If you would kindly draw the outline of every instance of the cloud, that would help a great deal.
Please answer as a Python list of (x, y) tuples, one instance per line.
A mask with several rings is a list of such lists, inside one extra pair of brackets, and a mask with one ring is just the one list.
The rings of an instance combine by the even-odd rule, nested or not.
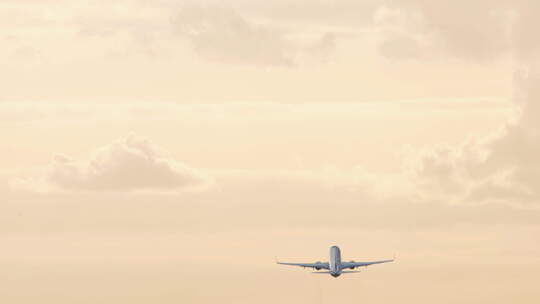
[[(501, 128), (482, 138), (470, 138), (451, 146), (440, 146), (422, 151), (409, 158), (410, 171), (422, 197), (434, 198), (456, 202), (477, 203), (495, 202), (525, 206), (537, 206), (540, 198), (540, 167), (536, 159), (540, 152), (540, 124), (537, 118), (540, 114), (540, 61), (537, 55), (538, 45), (535, 30), (540, 24), (536, 17), (540, 7), (536, 2), (526, 0), (518, 1), (477, 1), (464, 5), (463, 1), (443, 2), (413, 0), (388, 1), (389, 8), (380, 9), (375, 20), (382, 29), (398, 31), (399, 35), (395, 35), (381, 44), (381, 52), (386, 56), (408, 58), (416, 54), (420, 57), (437, 52), (473, 62), (481, 62), (494, 59), (502, 55), (512, 53), (519, 70), (514, 74), (514, 103), (520, 114)], [(413, 47), (400, 50), (400, 43), (404, 44)], [(384, 52), (386, 46), (394, 44), (390, 52)], [(422, 42), (413, 45), (413, 41)]]
[(252, 24), (231, 9), (221, 8), (212, 8), (186, 7), (180, 11), (172, 21), (179, 34), (187, 38), (199, 55), (209, 60), (228, 63), (247, 63), (257, 65), (266, 65), (289, 66), (293, 65), (293, 57), (291, 53), (289, 43), (282, 33), (264, 26)]
[(37, 178), (19, 179), (14, 183), (16, 187), (32, 190), (43, 191), (53, 190), (111, 192), (143, 190), (175, 190), (186, 189), (204, 185), (207, 179), (199, 172), (166, 156), (163, 152), (148, 140), (131, 136), (113, 143), (96, 151), (90, 161), (76, 161), (64, 155), (57, 155), (49, 166), (44, 175)]
[(172, 23), (178, 35), (188, 40), (193, 48), (199, 56), (209, 61), (240, 65), (290, 67), (297, 65), (299, 58), (312, 55), (325, 57), (335, 46), (335, 35), (329, 32), (325, 32), (313, 42), (304, 43), (297, 39), (291, 38), (289, 30), (272, 26), (268, 24), (257, 23), (247, 19), (232, 8), (187, 6), (179, 11), (172, 19)]
[[(434, 53), (443, 54), (471, 62), (483, 62), (494, 59), (511, 51), (511, 41), (513, 14), (518, 7), (505, 0), (499, 1), (477, 1), (473, 3), (466, 1), (450, 1), (446, 2), (415, 0), (389, 0), (376, 14), (389, 10), (393, 14), (385, 14), (385, 19), (383, 23), (379, 22), (379, 26), (388, 26), (388, 24), (399, 24), (401, 30), (412, 36), (419, 36), (423, 38), (422, 56), (430, 55)], [(389, 36), (382, 43), (387, 44), (396, 44), (404, 38), (400, 36)], [(410, 51), (406, 48), (405, 55)]]
[(387, 33), (385, 38), (379, 45), (379, 52), (384, 56), (390, 58), (400, 59), (417, 58), (420, 52), (419, 42), (413, 38), (408, 36), (401, 33), (391, 33)]
[(540, 199), (540, 165), (537, 160), (540, 153), (540, 124), (536, 118), (540, 115), (540, 108), (538, 104), (540, 97), (540, 71), (537, 64), (530, 62), (530, 70), (527, 74), (517, 73), (515, 77), (516, 87), (516, 96), (514, 100), (521, 111), (519, 117), (514, 121), (508, 122), (503, 128), (482, 139), (472, 139), (452, 147), (439, 147), (423, 153), (416, 159), (413, 172), (425, 196), (443, 196), (454, 200), (477, 203), (490, 202), (500, 202), (525, 206), (537, 206)]
[[(374, 14), (375, 26), (382, 30), (396, 25), (405, 34), (411, 37), (421, 37), (423, 44), (421, 49), (424, 56), (436, 53), (449, 56), (476, 63), (494, 60), (504, 55), (512, 54), (522, 57), (527, 57), (536, 53), (540, 47), (540, 43), (535, 38), (536, 30), (540, 25), (537, 17), (540, 10), (540, 2), (532, 0), (480, 0), (472, 2), (463, 0), (441, 2), (437, 1), (411, 0), (387, 0)], [(390, 43), (401, 36), (384, 38), (382, 43)]]
[(373, 24), (381, 34), (381, 38), (379, 42), (378, 49), (383, 56), (394, 59), (403, 59), (416, 58), (420, 56), (423, 49), (420, 46), (426, 39), (420, 30), (422, 27), (420, 15), (393, 8), (382, 6), (373, 13)]
[(314, 59), (320, 61), (327, 61), (333, 53), (337, 47), (338, 34), (331, 32), (326, 32), (321, 36), (319, 40), (314, 42), (311, 46), (306, 46), (306, 51), (307, 55), (312, 57)]

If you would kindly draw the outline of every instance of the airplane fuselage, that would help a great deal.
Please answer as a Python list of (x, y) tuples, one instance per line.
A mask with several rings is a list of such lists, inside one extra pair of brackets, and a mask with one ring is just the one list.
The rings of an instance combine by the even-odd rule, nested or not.
[[(342, 262), (341, 252), (338, 246), (330, 246), (329, 258), (328, 262), (303, 263), (277, 262), (277, 264), (296, 266), (307, 268), (311, 268), (317, 271), (313, 273), (318, 273), (322, 274), (326, 273), (329, 274), (335, 278), (339, 277), (341, 274), (350, 273), (356, 273), (360, 271), (352, 271), (355, 269), (361, 267), (366, 267), (370, 265), (385, 263), (394, 261), (393, 259), (389, 260), (385, 260), (364, 262), (357, 262), (353, 261), (347, 262)], [(328, 270), (329, 271), (317, 272), (322, 269)]]
[(339, 247), (333, 245), (330, 249), (329, 266), (329, 270), (330, 274), (334, 277), (337, 277), (341, 275), (341, 253)]

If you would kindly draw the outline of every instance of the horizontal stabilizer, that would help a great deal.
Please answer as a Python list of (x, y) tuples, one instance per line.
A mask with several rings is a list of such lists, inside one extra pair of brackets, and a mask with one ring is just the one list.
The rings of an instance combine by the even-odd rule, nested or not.
[[(311, 272), (314, 274), (329, 274), (332, 272), (326, 271), (320, 271), (316, 272)], [(358, 273), (362, 271), (341, 271), (341, 274), (354, 273)]]

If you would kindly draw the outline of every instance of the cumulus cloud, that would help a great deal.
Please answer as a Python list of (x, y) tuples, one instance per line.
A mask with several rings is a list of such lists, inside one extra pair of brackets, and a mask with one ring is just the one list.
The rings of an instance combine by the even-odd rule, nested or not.
[(171, 158), (149, 141), (138, 137), (131, 136), (113, 143), (96, 151), (91, 159), (87, 161), (77, 161), (63, 155), (57, 155), (51, 163), (43, 176), (37, 178), (19, 179), (14, 183), (17, 187), (32, 190), (43, 191), (56, 190), (79, 191), (113, 191), (158, 190), (175, 190), (191, 188), (204, 185), (207, 179), (199, 172)]
[[(519, 1), (514, 5), (507, 7), (519, 16), (513, 24), (512, 45), (521, 70), (515, 73), (515, 91), (514, 102), (520, 113), (517, 118), (483, 139), (472, 140), (454, 147), (434, 149), (417, 158), (414, 173), (418, 179), (423, 194), (432, 196), (441, 195), (462, 201), (475, 202), (501, 202), (528, 206), (537, 205), (540, 198), (540, 166), (537, 159), (540, 154), (540, 124), (537, 118), (540, 114), (540, 58), (531, 51), (536, 48), (534, 31), (530, 27), (539, 22), (533, 19), (529, 10), (534, 10), (540, 7), (529, 1)], [(475, 57), (482, 54), (474, 43), (462, 43), (467, 49), (462, 49)], [(490, 24), (491, 16), (479, 14), (477, 22)], [(485, 35), (489, 45), (501, 37)], [(502, 51), (493, 44), (493, 52)], [(435, 23), (433, 27), (437, 30), (441, 24)], [(480, 32), (473, 27), (472, 33)], [(479, 9), (474, 5), (471, 10)], [(532, 41), (524, 44), (523, 41)]]
[(207, 60), (224, 63), (259, 66), (274, 66), (289, 67), (297, 65), (299, 58), (306, 56), (322, 56), (326, 59), (327, 53), (335, 47), (335, 35), (327, 32), (323, 34), (312, 43), (304, 43), (297, 39), (291, 38), (287, 29), (277, 27), (267, 24), (257, 23), (247, 19), (232, 8), (187, 6), (177, 13), (172, 19), (172, 23), (177, 33), (188, 40), (193, 48), (199, 56)]
[[(517, 196), (524, 199), (529, 198), (540, 199), (540, 165), (538, 162), (538, 155), (540, 155), (540, 124), (537, 118), (540, 113), (540, 108), (538, 105), (540, 98), (540, 72), (538, 63), (531, 63), (531, 70), (527, 75), (516, 75), (516, 89), (518, 93), (516, 97), (516, 101), (521, 107), (521, 115), (518, 121), (507, 126), (503, 135), (493, 140), (489, 145), (490, 155), (485, 164), (487, 172), (496, 172), (500, 174), (504, 171), (506, 184), (511, 186), (512, 192)], [(508, 190), (501, 186), (502, 190), (509, 191)]]
[(540, 140), (528, 136), (530, 132), (537, 133), (532, 130), (523, 128), (521, 121), (507, 125), (501, 130), (495, 132), (484, 138), (473, 138), (461, 143), (441, 146), (426, 149), (410, 156), (408, 165), (419, 194), (423, 200), (437, 199), (455, 203), (477, 204), (482, 203), (503, 203), (512, 205), (529, 206), (540, 198), (540, 185), (537, 181), (540, 176), (540, 168), (535, 163), (534, 151), (540, 150)]

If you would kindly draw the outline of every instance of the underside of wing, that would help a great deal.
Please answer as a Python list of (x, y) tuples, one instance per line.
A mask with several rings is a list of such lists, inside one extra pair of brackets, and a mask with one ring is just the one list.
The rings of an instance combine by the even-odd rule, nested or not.
[(313, 268), (317, 270), (322, 269), (329, 269), (329, 264), (327, 263), (318, 262), (314, 263), (291, 263), (277, 262), (277, 264), (294, 266)]
[(348, 268), (353, 269), (357, 267), (363, 267), (376, 264), (380, 264), (384, 263), (393, 262), (394, 260), (392, 259), (390, 260), (373, 261), (369, 262), (353, 262), (355, 261), (347, 262), (342, 262), (341, 267), (342, 269), (346, 269)]

